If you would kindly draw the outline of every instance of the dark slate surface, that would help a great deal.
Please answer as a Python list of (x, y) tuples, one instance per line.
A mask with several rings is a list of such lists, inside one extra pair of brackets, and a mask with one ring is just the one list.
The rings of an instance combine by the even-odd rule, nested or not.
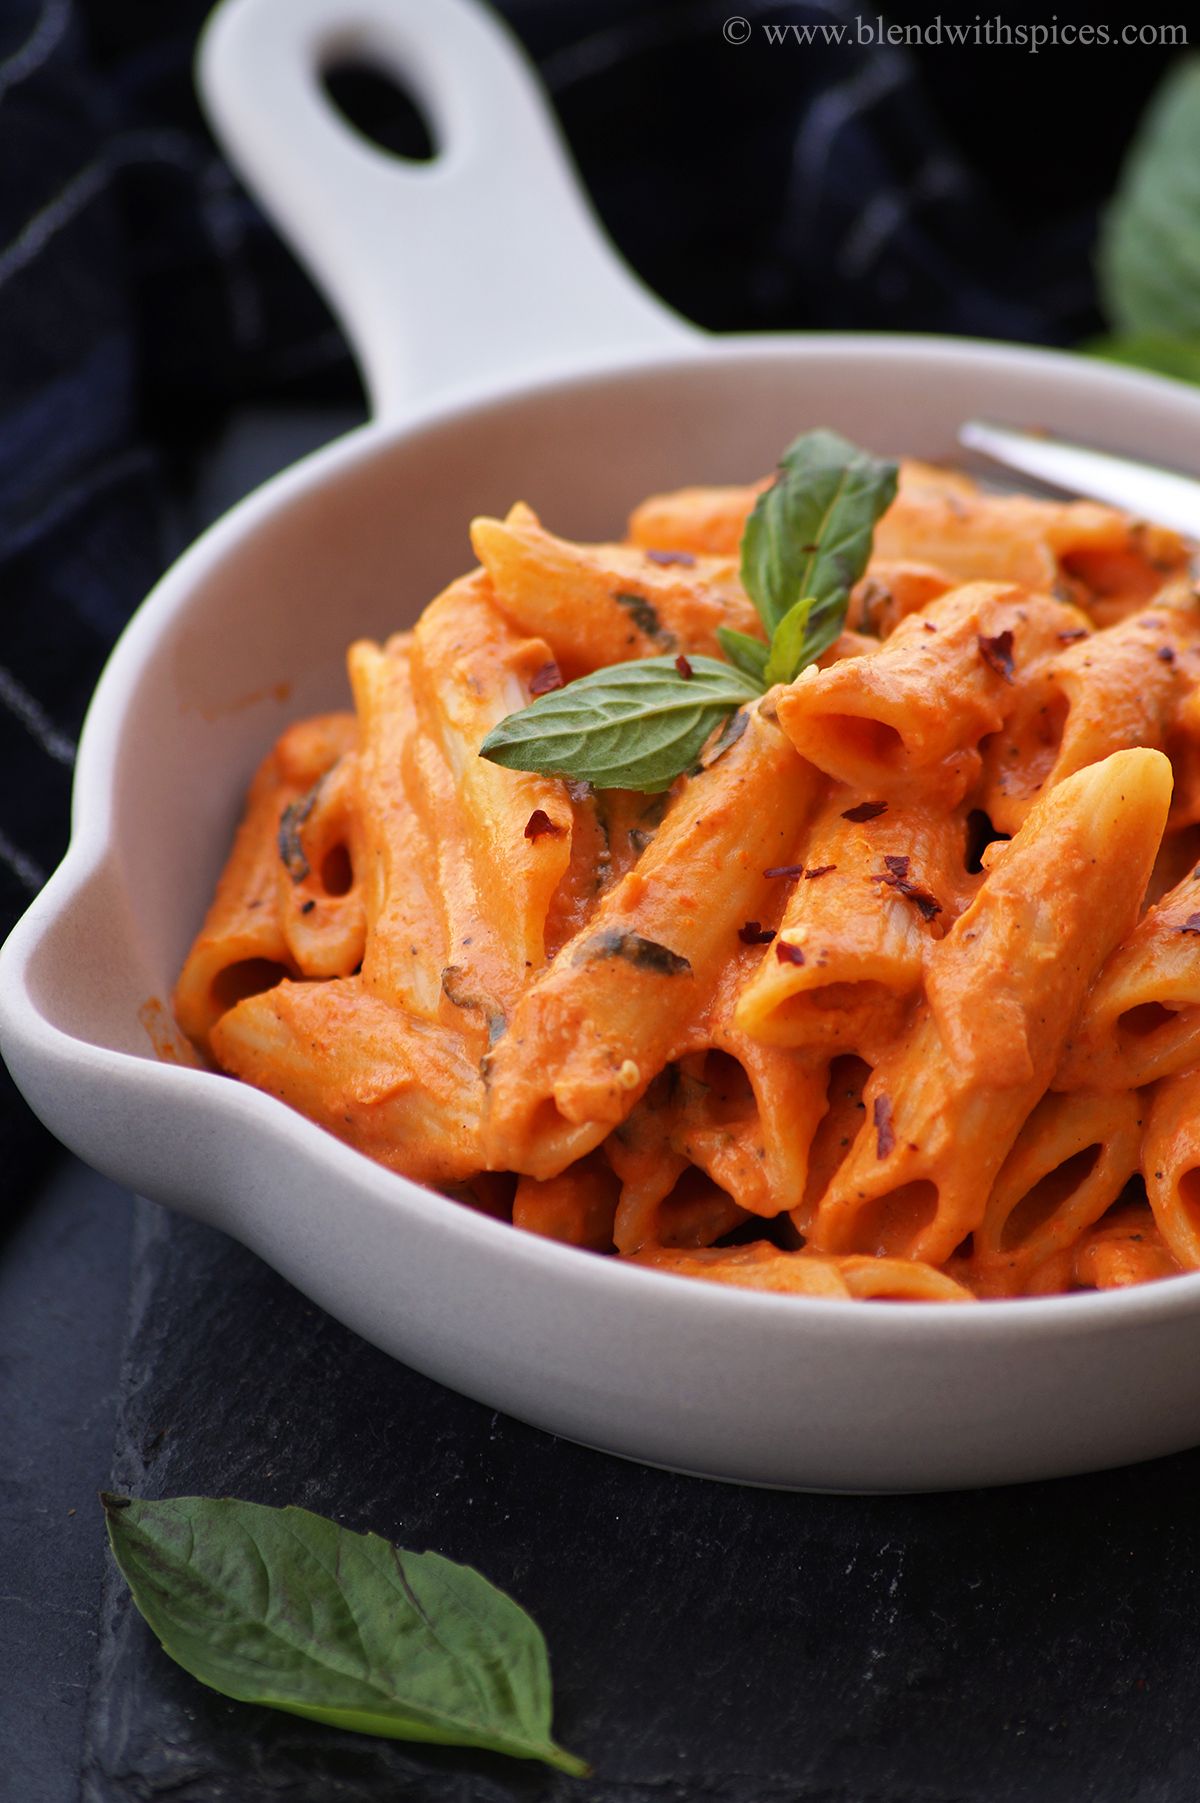
[(77, 1796), (85, 1706), (97, 1637), (97, 1603), (106, 1559), (94, 1495), (111, 1459), (129, 1265), (131, 1198), (74, 1160), (63, 1158), (15, 1216), (4, 1219), (0, 1250), (0, 1680), (0, 1798), (5, 1803), (72, 1803)]
[(798, 1496), (724, 1486), (633, 1466), (554, 1439), (448, 1393), (362, 1343), (223, 1236), (140, 1204), (135, 1237), (135, 1284), (114, 1481), (137, 1494), (227, 1493), (275, 1504), (299, 1502), (348, 1524), (476, 1564), (532, 1611), (547, 1633), (555, 1671), (559, 1738), (595, 1762), (596, 1778), (582, 1783), (496, 1759), (375, 1742), (222, 1700), (202, 1690), (160, 1654), (114, 1576), (107, 1585), (100, 1660), (86, 1743), (86, 1803), (171, 1796), (178, 1803), (409, 1803), (566, 1803), (1083, 1803), (1183, 1803), (1200, 1793), (1199, 1454), (1115, 1474), (1000, 1492), (904, 1498)]

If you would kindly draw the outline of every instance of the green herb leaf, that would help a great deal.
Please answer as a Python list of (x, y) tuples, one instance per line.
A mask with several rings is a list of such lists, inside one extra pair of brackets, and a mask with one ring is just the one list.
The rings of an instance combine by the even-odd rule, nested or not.
[[(743, 535), (741, 565), (742, 582), (772, 636), (795, 607), (809, 596), (837, 622), (832, 637), (840, 631), (851, 589), (869, 560), (874, 525), (895, 497), (898, 475), (896, 463), (874, 458), (832, 431), (821, 429), (798, 437), (784, 454), (776, 482), (758, 498)], [(797, 664), (776, 680), (790, 680), (803, 665)], [(796, 652), (813, 656), (801, 641)]]
[(1118, 335), (1094, 339), (1082, 347), (1087, 354), (1125, 365), (1144, 369), (1185, 381), (1200, 382), (1200, 333), (1193, 339), (1172, 338), (1150, 334)]
[(483, 741), (480, 754), (505, 767), (592, 781), (598, 787), (623, 787), (650, 793), (661, 791), (693, 765), (707, 737), (732, 710), (762, 694), (761, 682), (715, 659), (699, 656), (689, 659), (690, 677), (682, 674), (671, 657), (659, 656), (608, 666), (546, 694), (500, 723)]
[(772, 636), (770, 653), (764, 673), (764, 680), (768, 685), (791, 681), (800, 668), (810, 619), (816, 604), (812, 596), (806, 596), (795, 604), (782, 619)]
[(716, 636), (731, 663), (748, 676), (757, 681), (762, 681), (769, 657), (769, 647), (762, 642), (732, 628), (718, 627)]
[(1200, 58), (1192, 57), (1173, 67), (1156, 91), (1125, 160), (1117, 190), (1102, 223), (1098, 254), (1098, 271), (1103, 306), (1108, 322), (1121, 333), (1200, 340)]
[(846, 598), (838, 596), (819, 601), (810, 596), (796, 603), (780, 624), (773, 635), (770, 654), (764, 675), (766, 685), (791, 682), (799, 671), (817, 659), (838, 637), (843, 627), (846, 609)]
[(475, 1571), (434, 1554), (404, 1552), (376, 1535), (353, 1533), (309, 1511), (190, 1496), (155, 1502), (102, 1495), (112, 1549), (137, 1606), (171, 1657), (197, 1679), (228, 1697), (281, 1709), (350, 1730), (393, 1738), (481, 1748), (543, 1762), (575, 1776), (587, 1773), (586, 1764), (557, 1746), (550, 1737), (552, 1699), (545, 1639), (527, 1613)]
[[(645, 658), (601, 669), (541, 697), (497, 726), (482, 743), (480, 754), (506, 767), (590, 781), (597, 786), (660, 792), (693, 765), (708, 737), (726, 716), (776, 682), (788, 682), (832, 644), (842, 629), (851, 590), (869, 560), (875, 523), (896, 495), (897, 465), (876, 459), (829, 430), (818, 430), (797, 438), (784, 455), (776, 483), (759, 498), (742, 536), (742, 579), (771, 637), (770, 647), (733, 628), (718, 628), (718, 639), (731, 665), (708, 658)], [(650, 606), (643, 597), (617, 595), (632, 608)]]

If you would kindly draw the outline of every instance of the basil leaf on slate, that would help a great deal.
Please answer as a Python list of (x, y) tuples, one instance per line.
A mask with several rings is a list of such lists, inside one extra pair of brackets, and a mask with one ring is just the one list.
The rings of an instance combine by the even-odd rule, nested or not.
[(1200, 340), (1200, 58), (1192, 56), (1171, 70), (1158, 88), (1142, 120), (1102, 224), (1097, 265), (1105, 318), (1120, 333)]
[(672, 657), (658, 656), (605, 667), (545, 695), (498, 724), (481, 744), (481, 755), (506, 767), (590, 781), (598, 787), (623, 787), (651, 794), (668, 788), (677, 776), (692, 766), (708, 736), (732, 710), (762, 694), (761, 682), (722, 662), (699, 655), (689, 660), (691, 676), (682, 675)]
[(718, 627), (716, 636), (731, 663), (748, 676), (761, 682), (768, 662), (769, 648), (766, 644), (732, 628)]
[(550, 1739), (552, 1700), (548, 1656), (541, 1631), (514, 1601), (472, 1569), (436, 1555), (407, 1553), (374, 1534), (356, 1534), (302, 1508), (271, 1508), (240, 1501), (185, 1497), (156, 1502), (102, 1495), (112, 1549), (138, 1608), (170, 1656), (201, 1682), (234, 1699), (273, 1707), (351, 1730), (385, 1737), (480, 1748), (542, 1762), (575, 1776), (589, 1768)]
[(839, 610), (838, 631), (841, 626), (851, 589), (863, 572), (870, 555), (874, 525), (895, 497), (899, 470), (893, 462), (876, 459), (832, 431), (820, 429), (801, 436), (785, 451), (775, 483), (759, 496), (742, 538), (741, 574), (744, 587), (772, 636), (797, 603), (808, 597)]

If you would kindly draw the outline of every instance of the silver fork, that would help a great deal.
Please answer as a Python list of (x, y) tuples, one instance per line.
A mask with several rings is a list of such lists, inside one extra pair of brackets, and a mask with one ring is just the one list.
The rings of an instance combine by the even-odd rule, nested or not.
[(1058, 439), (1050, 434), (1028, 431), (974, 419), (965, 423), (959, 431), (960, 444), (1002, 465), (1061, 490), (1116, 505), (1147, 520), (1171, 527), (1193, 538), (1200, 538), (1200, 481), (1177, 472)]

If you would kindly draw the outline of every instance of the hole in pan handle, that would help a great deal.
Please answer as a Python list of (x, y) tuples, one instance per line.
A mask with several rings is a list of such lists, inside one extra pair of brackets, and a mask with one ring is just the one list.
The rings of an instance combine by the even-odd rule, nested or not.
[[(476, 396), (543, 374), (583, 369), (617, 351), (666, 350), (695, 339), (696, 332), (648, 291), (618, 258), (592, 212), (531, 66), (507, 27), (473, 0), (222, 0), (205, 27), (198, 54), (197, 83), (212, 126), (234, 165), (259, 197), (334, 306), (355, 347), (377, 417), (406, 416), (453, 395)], [(380, 150), (345, 121), (324, 88), (325, 72), (347, 62), (377, 67), (409, 92), (427, 121), (437, 154), (428, 161), (407, 161)]]

